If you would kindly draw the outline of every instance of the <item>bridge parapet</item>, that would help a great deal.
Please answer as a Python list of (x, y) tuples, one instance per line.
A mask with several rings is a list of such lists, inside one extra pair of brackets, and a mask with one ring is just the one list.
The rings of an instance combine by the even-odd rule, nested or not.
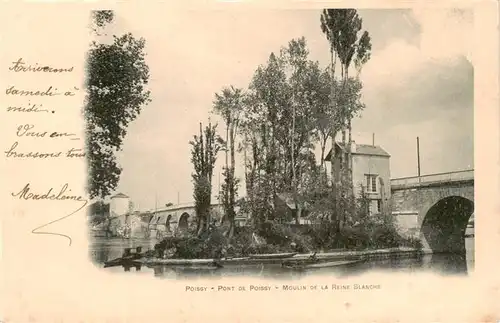
[(457, 171), (451, 172), (431, 174), (428, 175), (407, 177), (391, 179), (391, 187), (392, 189), (416, 187), (437, 184), (474, 180), (474, 169), (471, 170)]

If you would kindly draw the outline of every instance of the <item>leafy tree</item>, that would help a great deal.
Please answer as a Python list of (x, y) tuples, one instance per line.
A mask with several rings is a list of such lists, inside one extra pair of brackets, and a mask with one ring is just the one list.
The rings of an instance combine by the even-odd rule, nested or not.
[[(111, 193), (116, 187), (119, 181), (121, 170), (116, 159), (116, 152), (121, 149), (128, 125), (140, 114), (143, 106), (149, 102), (150, 92), (145, 88), (149, 78), (149, 69), (145, 61), (144, 47), (145, 39), (136, 39), (132, 34), (128, 33), (119, 37), (113, 35), (113, 40), (110, 44), (93, 41), (89, 50), (87, 60), (87, 78), (86, 83), (87, 93), (84, 111), (86, 122), (87, 155), (89, 171), (89, 179), (88, 190), (91, 198), (98, 197), (103, 198)], [(97, 30), (113, 20), (113, 13), (109, 11), (98, 11), (93, 13), (94, 25)]]
[[(307, 87), (308, 76), (312, 76), (308, 69), (319, 74), (315, 64), (308, 64), (308, 51), (304, 37), (298, 39), (293, 39), (289, 42), (288, 47), (282, 49), (282, 54), (291, 71), (289, 78), (289, 88), (291, 91), (290, 103), (292, 111), (291, 119), (290, 148), (290, 154), (292, 177), (292, 181), (291, 185), (296, 211), (296, 222), (298, 225), (301, 214), (302, 208), (298, 201), (298, 186), (297, 175), (299, 163), (298, 158), (302, 150), (301, 144), (310, 142), (311, 127), (310, 108), (309, 103), (311, 103), (310, 97), (315, 95), (315, 89)], [(299, 128), (299, 132), (297, 135), (297, 128)]]
[(211, 197), (212, 191), (212, 183), (213, 171), (218, 153), (222, 146), (223, 142), (216, 134), (216, 125), (209, 124), (203, 133), (202, 125), (200, 122), (200, 129), (199, 136), (195, 135), (194, 140), (189, 142), (192, 147), (191, 151), (192, 155), (191, 159), (194, 169), (192, 176), (194, 187), (194, 192), (193, 196), (195, 201), (195, 208), (197, 220), (197, 233), (200, 235), (207, 230), (210, 220)]
[(265, 168), (266, 158), (265, 154), (266, 126), (262, 124), (262, 117), (256, 108), (256, 98), (251, 95), (246, 98), (246, 102), (239, 128), (239, 134), (243, 137), (239, 149), (239, 151), (244, 153), (245, 177), (247, 196), (243, 203), (242, 208), (247, 214), (251, 214), (254, 227), (259, 227), (272, 216), (272, 205), (268, 193), (272, 191), (271, 184), (270, 175), (265, 173)]
[[(243, 107), (243, 103), (244, 97), (241, 90), (232, 86), (223, 89), (221, 94), (215, 93), (214, 111), (223, 117), (226, 124), (225, 157), (224, 182), (222, 186), (222, 197), (225, 215), (229, 221), (229, 229), (227, 233), (230, 238), (233, 236), (235, 225), (235, 202), (237, 195), (237, 188), (239, 181), (235, 176), (235, 142), (240, 120), (239, 116)], [(230, 165), (228, 161), (228, 150), (230, 153)]]
[(108, 24), (111, 23), (114, 19), (114, 12), (111, 10), (94, 10), (96, 11), (92, 11), (91, 18), (92, 16), (92, 25), (91, 27), (94, 33), (99, 35), (100, 33), (100, 29), (104, 27)]
[[(355, 9), (324, 9), (320, 19), (322, 31), (325, 35), (330, 44), (331, 64), (331, 80), (332, 80), (330, 101), (331, 108), (337, 116), (340, 121), (343, 145), (347, 151), (347, 156), (342, 155), (340, 183), (338, 178), (335, 178), (335, 174), (332, 166), (332, 178), (333, 184), (332, 186), (336, 192), (340, 184), (350, 186), (350, 195), (353, 195), (352, 178), (352, 165), (351, 144), (352, 140), (351, 129), (352, 112), (349, 105), (343, 104), (346, 86), (349, 79), (349, 68), (353, 60), (359, 73), (362, 67), (370, 59), (371, 44), (371, 40), (367, 31), (361, 31), (362, 27), (362, 20)], [(335, 68), (338, 57), (340, 63), (341, 73), (341, 86), (337, 92), (334, 80), (335, 78)], [(332, 144), (332, 151), (335, 151), (335, 139), (338, 130), (333, 123), (331, 132)], [(349, 130), (349, 141), (347, 144), (346, 135), (346, 130)], [(337, 222), (341, 220), (337, 215)]]
[(313, 152), (315, 144), (321, 136), (320, 125), (327, 129), (328, 123), (320, 123), (324, 120), (325, 113), (329, 113), (329, 75), (320, 69), (318, 62), (312, 61), (308, 58), (308, 48), (304, 38), (293, 39), (280, 50), (280, 55), (271, 54), (267, 63), (257, 68), (249, 90), (241, 121), (242, 149), (245, 155), (245, 175), (247, 186), (248, 202), (258, 204), (267, 211), (260, 209), (256, 215), (272, 214), (273, 198), (278, 191), (292, 191), (299, 216), (302, 209), (301, 189), (306, 185), (302, 183), (310, 169), (310, 162), (315, 163)]
[(272, 52), (266, 65), (258, 67), (251, 82), (249, 90), (251, 91), (253, 107), (252, 105), (254, 116), (258, 121), (256, 125), (260, 134), (262, 147), (261, 152), (263, 170), (270, 183), (266, 185), (270, 190), (266, 193), (271, 202), (277, 192), (278, 186), (282, 186), (278, 177), (278, 173), (279, 153), (280, 155), (278, 140), (289, 137), (287, 133), (283, 134), (278, 131), (285, 130), (286, 126), (280, 122), (280, 118), (283, 114), (283, 108), (289, 101), (290, 92), (287, 88), (287, 81), (282, 62), (279, 57)]
[(92, 215), (109, 215), (110, 205), (109, 203), (105, 203), (104, 201), (97, 200), (99, 201), (97, 201), (93, 203), (89, 206), (91, 216)]
[(325, 153), (327, 142), (331, 137), (332, 129), (338, 129), (339, 127), (334, 111), (330, 107), (330, 89), (332, 82), (330, 73), (326, 70), (320, 72), (317, 89), (317, 99), (313, 108), (313, 116), (315, 120), (315, 130), (320, 146), (321, 151), (320, 160), (320, 166), (326, 174), (325, 159)]

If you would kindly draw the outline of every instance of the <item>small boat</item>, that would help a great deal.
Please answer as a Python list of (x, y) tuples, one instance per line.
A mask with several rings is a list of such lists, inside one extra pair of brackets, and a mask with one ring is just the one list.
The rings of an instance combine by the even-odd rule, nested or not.
[(223, 267), (219, 265), (215, 265), (197, 266), (199, 265), (193, 266), (179, 266), (175, 265), (177, 266), (168, 266), (169, 268), (173, 270), (192, 271), (197, 271), (216, 270), (221, 268)]
[(233, 263), (237, 263), (243, 261), (249, 260), (251, 258), (247, 257), (233, 257), (235, 258), (230, 257), (226, 257), (219, 260), (223, 263), (229, 263), (229, 264)]
[(294, 252), (292, 253), (288, 253), (270, 254), (253, 254), (248, 257), (251, 259), (281, 259), (290, 258), (296, 255), (298, 253)]
[(147, 265), (178, 266), (208, 266), (214, 264), (215, 259), (172, 259), (150, 258), (145, 258), (140, 260), (143, 264)]
[(236, 261), (247, 260), (250, 258), (248, 257), (225, 257), (223, 258), (220, 259), (224, 261), (228, 260), (231, 261)]
[(133, 257), (128, 257), (130, 258), (117, 258), (110, 261), (104, 263), (104, 268), (106, 268), (118, 266), (137, 266), (141, 265), (141, 263), (137, 258)]
[(313, 269), (326, 268), (345, 267), (355, 265), (364, 262), (364, 260), (347, 260), (343, 261), (337, 261), (323, 262), (306, 264), (308, 263), (300, 264), (284, 263), (281, 265), (285, 268), (294, 269)]
[(152, 268), (160, 268), (167, 269), (175, 271), (187, 271), (185, 272), (194, 271), (210, 271), (219, 269), (225, 267), (215, 260), (208, 263), (194, 263), (190, 264), (186, 263), (176, 264), (146, 264), (147, 267)]
[(133, 266), (140, 265), (140, 262), (138, 260), (144, 255), (140, 252), (142, 251), (142, 247), (137, 247), (135, 253), (131, 253), (131, 248), (126, 248), (125, 247), (124, 252), (122, 257), (111, 260), (104, 263), (104, 268), (112, 267), (117, 266)]

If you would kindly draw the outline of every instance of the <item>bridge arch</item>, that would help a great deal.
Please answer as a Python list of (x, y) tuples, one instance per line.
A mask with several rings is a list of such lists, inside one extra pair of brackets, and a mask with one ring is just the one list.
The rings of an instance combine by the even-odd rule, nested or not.
[(423, 216), (421, 227), (421, 233), (424, 240), (424, 245), (436, 253), (441, 252), (453, 252), (460, 253), (465, 252), (465, 232), (468, 222), (474, 211), (474, 202), (466, 197), (456, 195), (452, 195), (441, 199), (422, 212)]
[(171, 224), (172, 214), (169, 214), (166, 219), (165, 228), (166, 226), (166, 231), (170, 232), (171, 230)]
[(185, 212), (183, 212), (180, 217), (179, 220), (178, 224), (178, 228), (181, 230), (187, 230), (188, 228), (188, 224), (189, 224), (188, 220), (190, 216), (189, 213)]

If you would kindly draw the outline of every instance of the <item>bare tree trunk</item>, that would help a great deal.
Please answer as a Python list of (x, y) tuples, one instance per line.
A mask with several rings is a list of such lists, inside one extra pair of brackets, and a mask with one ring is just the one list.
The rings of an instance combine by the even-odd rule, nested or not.
[(320, 165), (320, 169), (323, 169), (325, 165), (326, 164), (324, 160), (325, 158), (325, 154), (326, 144), (326, 140), (321, 139), (320, 145), (321, 149)]
[[(321, 148), (321, 154), (320, 173), (320, 182), (324, 185), (328, 182), (324, 183), (323, 180), (327, 181), (328, 174), (327, 169), (325, 158), (326, 143), (327, 139), (326, 137), (322, 138), (320, 142)], [(323, 179), (323, 175), (324, 173), (324, 177)]]
[(351, 204), (351, 212), (355, 212), (355, 198), (356, 198), (354, 190), (353, 175), (353, 166), (352, 145), (352, 125), (351, 120), (350, 118), (348, 122), (349, 140), (348, 169), (349, 191), (349, 196)]
[[(225, 157), (225, 168), (226, 166), (225, 172), (225, 176), (226, 186), (228, 182), (227, 179), (229, 169), (228, 166), (228, 156), (229, 134), (230, 120), (231, 119), (227, 118), (226, 123), (226, 138)], [(227, 207), (228, 203), (228, 187), (226, 187), (224, 193), (224, 201), (223, 205)], [(227, 209), (226, 208), (225, 213), (227, 213)]]
[(295, 105), (296, 104), (292, 103), (292, 119), (291, 142), (291, 156), (292, 184), (293, 196), (295, 207), (296, 212), (295, 213), (295, 220), (296, 224), (299, 224), (299, 214), (298, 209), (297, 194), (296, 179), (295, 154), (295, 142), (294, 138), (295, 132), (295, 120), (296, 116)]
[[(332, 124), (331, 137), (332, 145), (331, 152), (332, 150), (331, 161), (331, 180), (333, 203), (333, 207), (331, 221), (336, 220), (337, 214), (337, 182), (334, 165), (336, 157), (335, 150), (336, 143), (335, 142), (336, 129), (334, 124)], [(331, 79), (330, 107), (333, 111), (336, 109), (335, 86), (335, 70), (336, 58), (333, 47), (330, 48), (331, 60)]]
[(231, 142), (230, 146), (231, 162), (230, 175), (229, 198), (229, 218), (230, 226), (228, 234), (228, 238), (232, 238), (234, 232), (235, 212), (234, 208), (235, 206), (235, 179), (234, 175), (235, 171), (235, 147), (234, 143), (235, 139), (234, 129), (235, 128), (231, 127), (230, 132), (230, 136)]
[(249, 191), (249, 172), (247, 164), (247, 146), (248, 142), (247, 139), (247, 135), (245, 132), (244, 137), (244, 163), (245, 181), (245, 187), (247, 192), (247, 196), (250, 192)]

